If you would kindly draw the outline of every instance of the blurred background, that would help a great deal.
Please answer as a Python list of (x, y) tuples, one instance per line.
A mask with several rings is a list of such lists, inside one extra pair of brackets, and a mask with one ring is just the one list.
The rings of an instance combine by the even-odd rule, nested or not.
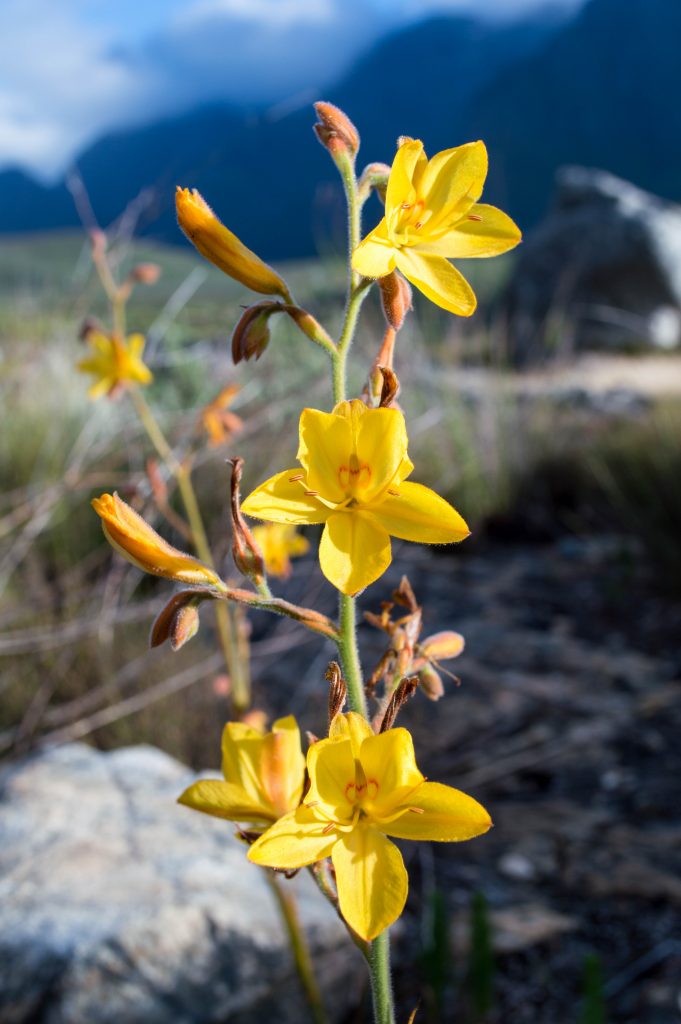
[[(174, 222), (174, 186), (196, 187), (233, 231), (283, 273), (298, 301), (334, 331), (341, 324), (346, 216), (334, 166), (312, 133), (314, 99), (337, 102), (360, 128), (359, 165), (392, 160), (398, 135), (421, 137), (429, 154), (482, 137), (490, 153), (490, 172), (483, 199), (508, 211), (524, 232), (523, 246), (502, 259), (460, 262), (481, 302), (471, 321), (457, 321), (418, 295), (395, 351), (416, 477), (448, 497), (472, 525), (473, 537), (455, 551), (396, 544), (392, 569), (361, 601), (375, 612), (406, 572), (424, 609), (426, 633), (455, 628), (468, 642), (440, 704), (418, 694), (407, 711), (424, 773), (469, 791), (490, 808), (497, 827), (490, 836), (459, 848), (404, 850), (413, 885), (395, 953), (401, 1021), (421, 998), (417, 1021), (496, 1024), (671, 1024), (681, 1017), (681, 967), (678, 792), (681, 653), (681, 6), (677, 0), (489, 0), (483, 5), (454, 0), (120, 0), (3, 0), (0, 45), (0, 617), (0, 751), (5, 824), (1, 829), (9, 920), (0, 937), (0, 1019), (15, 1022), (109, 1021), (77, 1000), (100, 947), (83, 950), (84, 916), (45, 926), (22, 885), (41, 893), (41, 837), (18, 819), (20, 796), (34, 789), (23, 773), (46, 757), (46, 778), (69, 776), (31, 812), (50, 821), (57, 850), (60, 818), (78, 814), (78, 741), (104, 752), (149, 743), (195, 769), (215, 768), (231, 692), (208, 610), (197, 638), (179, 653), (146, 650), (150, 625), (171, 589), (113, 556), (88, 500), (115, 488), (179, 547), (183, 538), (158, 511), (158, 472), (148, 440), (127, 399), (91, 402), (76, 363), (87, 353), (79, 335), (86, 316), (110, 326), (107, 304), (92, 264), (88, 232), (103, 228), (119, 280), (140, 262), (160, 265), (159, 281), (136, 289), (127, 309), (130, 330), (144, 332), (154, 380), (147, 397), (177, 451), (193, 453), (194, 477), (216, 556), (228, 573), (228, 456), (245, 457), (244, 490), (295, 459), (295, 422), (302, 405), (328, 406), (326, 356), (281, 322), (260, 362), (231, 365), (230, 332), (252, 295), (196, 256)], [(319, 733), (325, 714), (324, 670), (333, 650), (288, 621), (250, 614), (254, 704), (271, 716), (294, 710), (304, 727)], [(250, 1021), (202, 1002), (210, 977), (185, 1006), (169, 972), (154, 1012), (125, 1003), (118, 1020)], [(276, 591), (333, 614), (334, 594), (319, 572), (313, 548)], [(352, 365), (356, 394), (384, 333), (378, 297), (365, 303)], [(207, 445), (199, 411), (231, 383), (239, 389), (230, 408), (240, 419), (220, 445)], [(366, 992), (345, 985), (333, 1020), (367, 1021)], [(368, 667), (383, 653), (382, 637), (367, 625), (359, 632)], [(129, 972), (117, 960), (115, 978), (128, 985), (144, 954), (128, 950)], [(374, 197), (364, 209), (367, 228), (382, 215)], [(162, 479), (171, 509), (179, 505), (170, 479)]]

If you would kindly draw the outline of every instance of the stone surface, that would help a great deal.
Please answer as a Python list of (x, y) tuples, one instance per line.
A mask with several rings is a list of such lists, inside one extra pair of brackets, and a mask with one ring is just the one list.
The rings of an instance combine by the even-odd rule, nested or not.
[[(208, 818), (176, 804), (175, 799), (195, 776), (176, 761), (154, 748), (140, 746), (104, 753), (77, 743), (38, 755), (0, 774), (0, 903), (3, 907), (0, 937), (0, 1019), (6, 1024), (109, 1024), (196, 1024), (200, 1022), (303, 1021), (308, 1019), (277, 912), (263, 872), (248, 863), (229, 823)], [(288, 883), (297, 891), (306, 928), (335, 1020), (355, 995), (363, 977), (362, 965), (336, 917), (305, 873)]]
[(606, 172), (579, 167), (565, 167), (558, 172), (556, 201), (548, 216), (521, 246), (507, 295), (510, 358), (517, 365), (524, 365), (554, 355), (565, 355), (588, 348), (676, 348), (681, 341), (681, 207), (653, 196)]

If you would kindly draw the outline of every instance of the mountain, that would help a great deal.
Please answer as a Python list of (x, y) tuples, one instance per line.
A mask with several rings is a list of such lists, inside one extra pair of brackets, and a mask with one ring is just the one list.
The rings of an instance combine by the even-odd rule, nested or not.
[[(337, 103), (356, 120), (362, 131), (362, 161), (391, 160), (400, 133), (422, 137), (430, 153), (462, 141), (484, 137), (491, 151), (491, 172), (485, 198), (506, 208), (526, 229), (542, 215), (551, 191), (554, 171), (561, 163), (585, 163), (607, 168), (669, 198), (681, 198), (681, 66), (675, 49), (681, 34), (681, 4), (676, 0), (591, 0), (577, 15), (537, 14), (515, 23), (485, 22), (468, 17), (436, 17), (382, 39), (324, 98)], [(109, 134), (87, 149), (76, 161), (98, 221), (105, 225), (118, 217), (132, 199), (144, 193), (139, 231), (172, 243), (181, 240), (174, 218), (173, 185), (197, 186), (231, 228), (268, 260), (303, 256), (340, 247), (345, 223), (335, 169), (311, 133), (311, 107), (289, 111), (247, 111), (223, 104), (216, 104), (140, 128)], [(0, 209), (0, 233), (73, 226), (79, 222), (64, 184), (48, 191), (14, 170), (0, 174), (1, 193), (14, 199)]]

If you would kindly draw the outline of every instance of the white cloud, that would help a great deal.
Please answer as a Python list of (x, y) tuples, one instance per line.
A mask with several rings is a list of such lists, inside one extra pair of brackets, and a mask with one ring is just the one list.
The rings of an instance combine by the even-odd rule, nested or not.
[[(117, 0), (115, 22), (110, 7), (98, 0), (2, 0), (4, 33), (0, 34), (0, 167), (18, 162), (45, 179), (57, 174), (78, 150), (106, 130), (184, 109), (205, 100), (223, 99), (284, 104), (298, 93), (322, 90), (343, 72), (351, 60), (384, 32), (437, 11), (480, 10), (473, 0), (190, 0), (178, 11), (175, 0)], [(505, 12), (543, 0), (488, 0), (484, 13)], [(158, 30), (148, 33), (156, 4)], [(135, 40), (135, 25), (145, 32), (144, 40)], [(136, 3), (144, 6), (136, 16)]]

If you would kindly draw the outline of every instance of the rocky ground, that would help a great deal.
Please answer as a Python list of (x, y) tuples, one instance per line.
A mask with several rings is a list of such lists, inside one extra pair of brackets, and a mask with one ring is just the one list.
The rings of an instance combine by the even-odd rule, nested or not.
[[(489, 903), (496, 955), (493, 1008), (484, 1020), (517, 1024), (578, 1024), (585, 958), (593, 952), (601, 959), (609, 1024), (670, 1024), (679, 1020), (681, 1001), (681, 827), (678, 795), (681, 713), (681, 605), (659, 593), (656, 580), (629, 542), (616, 538), (567, 538), (551, 544), (487, 544), (471, 553), (441, 554), (404, 544), (383, 585), (373, 588), (373, 602), (387, 596), (404, 569), (425, 609), (425, 633), (452, 627), (466, 636), (465, 655), (450, 665), (463, 681), (435, 705), (418, 694), (402, 717), (414, 732), (419, 763), (428, 776), (470, 792), (490, 809), (496, 826), (488, 836), (457, 847), (403, 845), (412, 883), (405, 925), (397, 941), (398, 985), (404, 1021), (426, 987), (428, 971), (414, 966), (428, 946), (428, 920), (433, 890), (443, 892), (450, 922), (451, 949), (444, 982), (445, 1008), (440, 1017), (423, 1009), (424, 1018), (462, 1024), (474, 1019), (462, 1007), (471, 893), (483, 892)], [(325, 655), (300, 652), (294, 658), (300, 665), (296, 693), (290, 693), (291, 657), (267, 667), (268, 695), (284, 693), (274, 703), (294, 699), (312, 719), (323, 714), (319, 683)], [(382, 636), (366, 626), (360, 631), (364, 650), (378, 659)]]

